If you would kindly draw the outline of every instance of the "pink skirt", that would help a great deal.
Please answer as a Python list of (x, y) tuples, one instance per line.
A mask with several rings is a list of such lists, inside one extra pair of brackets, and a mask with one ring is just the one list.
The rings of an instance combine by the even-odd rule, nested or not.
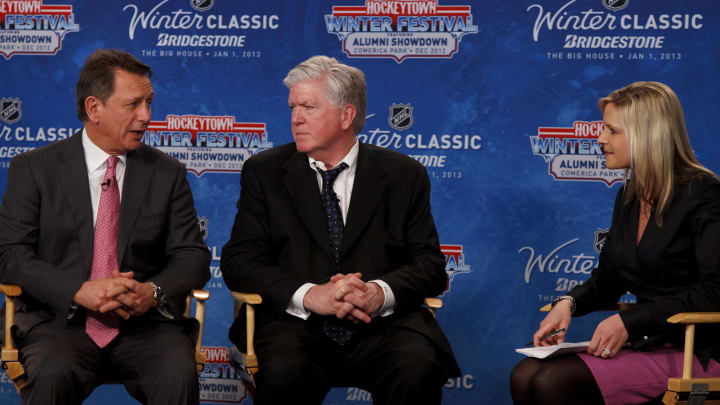
[[(593, 356), (586, 353), (578, 353), (579, 357), (584, 361), (591, 371), (607, 405), (644, 403), (663, 394), (667, 389), (668, 377), (682, 377), (683, 359), (683, 351), (674, 347), (664, 347), (642, 352), (623, 349), (614, 358), (608, 359)], [(692, 376), (700, 378), (707, 377), (720, 377), (720, 364), (711, 359), (705, 371), (694, 356)]]

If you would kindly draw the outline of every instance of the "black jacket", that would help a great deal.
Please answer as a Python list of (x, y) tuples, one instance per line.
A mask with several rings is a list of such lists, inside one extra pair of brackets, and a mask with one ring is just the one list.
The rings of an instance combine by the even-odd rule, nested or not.
[[(684, 326), (667, 324), (666, 319), (679, 312), (720, 312), (720, 182), (708, 175), (702, 175), (674, 187), (672, 199), (664, 213), (662, 228), (658, 227), (654, 212), (638, 245), (637, 242), (639, 203), (636, 199), (625, 205), (622, 187), (616, 197), (611, 228), (600, 256), (599, 264), (587, 282), (570, 292), (577, 302), (575, 317), (611, 305), (627, 291), (637, 296), (637, 305), (619, 313), (629, 335), (630, 341), (635, 349), (666, 343), (682, 346)], [(700, 325), (696, 333), (695, 353), (705, 367), (710, 357), (720, 361), (719, 327), (715, 325)]]

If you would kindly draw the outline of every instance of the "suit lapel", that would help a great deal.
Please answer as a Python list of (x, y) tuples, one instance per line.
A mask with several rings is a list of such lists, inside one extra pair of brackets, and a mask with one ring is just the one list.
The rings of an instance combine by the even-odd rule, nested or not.
[(82, 141), (81, 132), (77, 132), (69, 141), (65, 150), (58, 154), (58, 175), (61, 185), (65, 191), (65, 195), (73, 212), (83, 253), (87, 271), (90, 272), (93, 246), (93, 226), (92, 209), (87, 169)]
[(348, 252), (360, 235), (372, 217), (380, 200), (385, 192), (386, 185), (383, 179), (386, 173), (381, 161), (377, 160), (371, 149), (364, 144), (360, 143), (357, 166), (349, 208), (344, 231), (342, 250), (344, 252)]
[(144, 145), (140, 149), (127, 153), (127, 165), (125, 171), (121, 201), (119, 225), (118, 238), (118, 264), (122, 265), (124, 256), (128, 243), (132, 226), (135, 222), (144, 202), (153, 174), (150, 161), (151, 155), (144, 153)]
[(325, 215), (322, 208), (322, 203), (315, 173), (309, 166), (307, 155), (296, 153), (282, 166), (286, 173), (283, 177), (283, 182), (288, 190), (294, 205), (306, 228), (318, 244), (328, 256), (330, 255), (329, 248), (329, 239)]

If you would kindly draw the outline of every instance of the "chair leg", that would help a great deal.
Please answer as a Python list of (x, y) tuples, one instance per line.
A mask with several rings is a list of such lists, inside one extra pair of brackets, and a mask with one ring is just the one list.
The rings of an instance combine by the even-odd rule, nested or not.
[(0, 284), (0, 292), (5, 295), (5, 326), (4, 345), (0, 357), (2, 363), (2, 367), (6, 372), (9, 378), (13, 383), (18, 393), (25, 385), (27, 381), (27, 375), (22, 365), (19, 361), (19, 351), (13, 344), (11, 330), (14, 323), (14, 317), (15, 311), (13, 298), (21, 295), (22, 291), (20, 287), (12, 285)]
[(664, 396), (662, 400), (663, 404), (668, 405), (677, 405), (678, 401), (677, 397), (678, 397), (677, 393), (672, 391), (666, 391)]

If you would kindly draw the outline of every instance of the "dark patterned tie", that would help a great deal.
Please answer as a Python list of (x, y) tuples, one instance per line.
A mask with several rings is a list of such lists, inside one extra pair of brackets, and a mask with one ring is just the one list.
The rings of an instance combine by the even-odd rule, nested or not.
[[(344, 223), (337, 196), (333, 190), (333, 185), (339, 174), (348, 167), (344, 162), (331, 170), (325, 171), (318, 169), (323, 181), (321, 198), (327, 221), (329, 240), (330, 253), (335, 263), (335, 271), (339, 273), (342, 253), (341, 248), (344, 229)], [(354, 333), (350, 328), (330, 322), (323, 322), (322, 327), (323, 332), (340, 346), (345, 345), (350, 339)]]
[(344, 228), (344, 224), (342, 214), (337, 196), (333, 189), (333, 185), (339, 174), (348, 167), (344, 162), (331, 170), (325, 171), (318, 169), (323, 181), (321, 198), (327, 221), (329, 240), (330, 253), (334, 260), (336, 271), (340, 270), (340, 261), (342, 254), (341, 248)]

